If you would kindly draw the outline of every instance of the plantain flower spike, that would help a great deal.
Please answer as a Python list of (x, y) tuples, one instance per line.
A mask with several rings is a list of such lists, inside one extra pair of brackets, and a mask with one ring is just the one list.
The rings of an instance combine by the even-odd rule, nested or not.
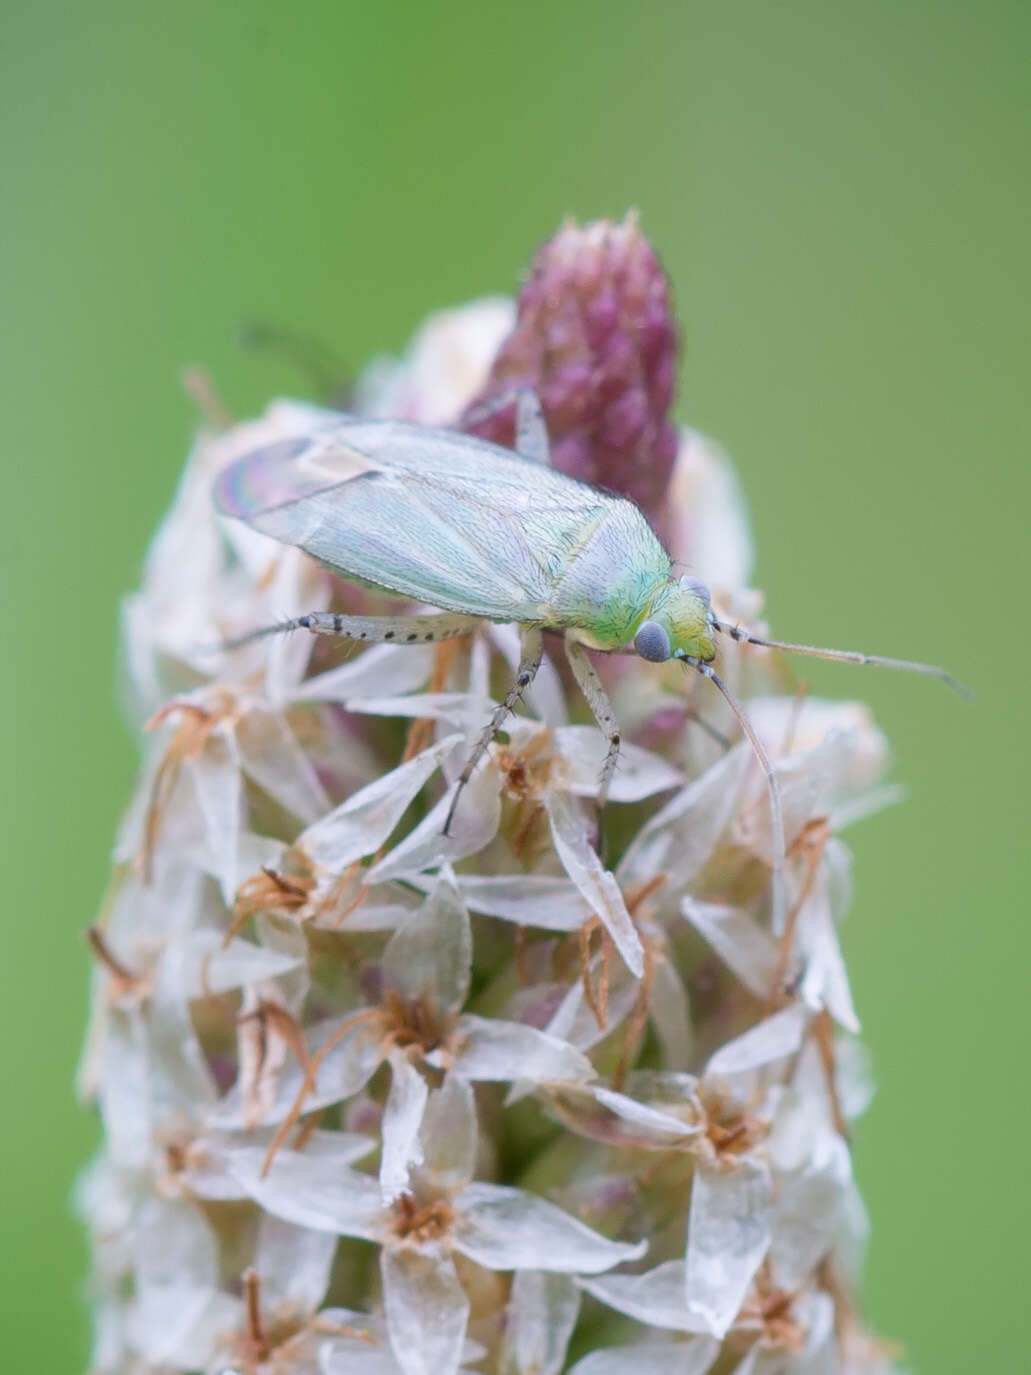
[[(862, 704), (809, 699), (770, 650), (726, 640), (720, 666), (774, 764), (784, 808), (786, 921), (774, 927), (769, 889), (776, 853), (765, 779), (727, 704), (674, 666), (619, 659), (599, 665), (627, 731), (598, 846), (594, 800), (605, 742), (548, 659), (523, 707), (473, 776), (447, 837), (442, 833), (449, 789), (519, 656), (514, 628), (494, 625), (448, 644), (377, 645), (349, 658), (327, 640), (300, 634), (211, 649), (298, 610), (385, 614), (397, 600), (338, 580), (302, 553), (215, 514), (211, 484), (231, 459), (296, 431), (310, 406), (280, 399), (248, 423), (202, 429), (121, 622), (126, 694), (144, 757), (137, 790), (116, 838), (110, 891), (88, 937), (94, 991), (80, 1089), (102, 1122), (102, 1147), (80, 1182), (77, 1202), (92, 1240), (93, 1375), (706, 1375), (889, 1375), (892, 1359), (863, 1326), (856, 1290), (868, 1224), (852, 1173), (850, 1122), (870, 1101), (870, 1080), (838, 936), (852, 893), (846, 827), (892, 799), (886, 742)], [(716, 445), (670, 421), (677, 339), (666, 278), (633, 217), (619, 224), (565, 225), (539, 252), (517, 302), (489, 299), (431, 317), (401, 360), (377, 360), (357, 386), (359, 411), (458, 427), (515, 384), (539, 391), (558, 466), (639, 500), (676, 558), (710, 586), (720, 619), (762, 625), (748, 521), (732, 466)], [(510, 443), (512, 409), (473, 427)]]

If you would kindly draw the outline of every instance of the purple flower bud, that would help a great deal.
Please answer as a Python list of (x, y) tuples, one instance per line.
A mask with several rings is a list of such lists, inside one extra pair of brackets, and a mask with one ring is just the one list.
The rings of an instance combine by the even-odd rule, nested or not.
[[(468, 415), (520, 387), (533, 387), (539, 394), (549, 432), (554, 466), (579, 478), (630, 496), (655, 518), (665, 495), (677, 448), (677, 432), (668, 415), (676, 384), (677, 332), (671, 313), (670, 286), (653, 250), (631, 214), (622, 222), (567, 223), (538, 252), (529, 278), (520, 292), (516, 325), (501, 346), (485, 386), (466, 411)], [(514, 404), (466, 427), (474, 433), (507, 445), (514, 443)]]

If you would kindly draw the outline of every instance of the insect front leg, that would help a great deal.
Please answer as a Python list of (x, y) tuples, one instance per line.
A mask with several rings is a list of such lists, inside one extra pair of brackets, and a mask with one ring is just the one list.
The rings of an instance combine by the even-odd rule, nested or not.
[(582, 644), (567, 635), (565, 639), (566, 654), (575, 679), (598, 725), (608, 742), (608, 749), (601, 771), (596, 803), (599, 812), (604, 808), (617, 762), (621, 740), (620, 730), (612, 707), (601, 681)]
[(541, 631), (533, 627), (522, 630), (522, 651), (515, 681), (506, 696), (493, 712), (460, 774), (443, 829), (445, 835), (449, 834), (460, 796), (465, 787), (493, 739), (535, 678), (540, 666), (543, 650)]
[(328, 612), (317, 612), (304, 615), (256, 630), (220, 645), (221, 650), (231, 650), (272, 635), (303, 629), (313, 633), (369, 643), (395, 642), (401, 644), (431, 643), (449, 639), (472, 632), (481, 622), (481, 618), (451, 613), (441, 613), (423, 616), (372, 617), (346, 615)]

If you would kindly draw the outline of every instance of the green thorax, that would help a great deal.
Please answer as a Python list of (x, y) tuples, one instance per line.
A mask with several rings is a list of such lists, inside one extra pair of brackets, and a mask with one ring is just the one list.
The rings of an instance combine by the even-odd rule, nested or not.
[(543, 623), (571, 630), (580, 641), (597, 649), (615, 649), (630, 643), (639, 624), (662, 587), (668, 582), (671, 572), (671, 560), (638, 508), (628, 501), (610, 501), (592, 513), (592, 518), (567, 531), (567, 544), (551, 588)]

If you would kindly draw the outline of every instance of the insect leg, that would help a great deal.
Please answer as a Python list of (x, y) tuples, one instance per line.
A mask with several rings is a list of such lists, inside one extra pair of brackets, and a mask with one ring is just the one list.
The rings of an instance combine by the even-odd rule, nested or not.
[(541, 631), (529, 626), (522, 631), (522, 651), (515, 681), (503, 700), (495, 709), (462, 770), (449, 809), (443, 830), (444, 835), (448, 836), (460, 796), (492, 740), (534, 679), (541, 663), (543, 648)]
[(522, 388), (517, 394), (515, 449), (523, 458), (550, 466), (550, 444), (539, 396), (532, 388)]
[(600, 812), (605, 806), (612, 777), (616, 766), (621, 740), (620, 730), (611, 704), (600, 679), (583, 646), (568, 636), (565, 640), (566, 654), (575, 679), (598, 725), (608, 742), (608, 751), (602, 767), (597, 798), (597, 807)]
[(516, 407), (515, 428), (515, 450), (529, 461), (550, 465), (550, 444), (539, 397), (536, 391), (529, 387), (518, 387), (467, 411), (462, 419), (463, 427), (469, 427), (477, 425), (498, 413), (509, 409), (514, 403)]
[(304, 615), (256, 630), (222, 644), (219, 649), (230, 650), (272, 635), (304, 628), (312, 633), (371, 643), (396, 642), (400, 644), (429, 643), (453, 638), (471, 632), (480, 624), (480, 618), (452, 613), (442, 613), (424, 616), (371, 617), (345, 615), (328, 612), (318, 612)]

